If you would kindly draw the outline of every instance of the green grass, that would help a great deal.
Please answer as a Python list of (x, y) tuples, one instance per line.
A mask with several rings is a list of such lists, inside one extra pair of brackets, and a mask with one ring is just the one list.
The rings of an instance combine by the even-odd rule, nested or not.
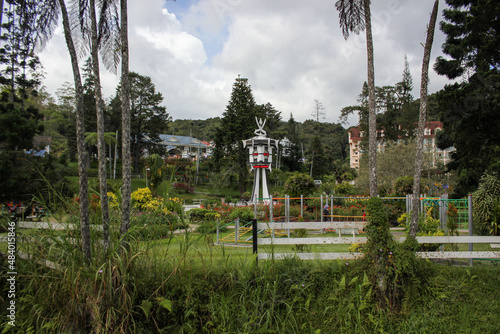
[[(108, 260), (95, 259), (88, 267), (80, 262), (78, 248), (71, 244), (38, 243), (20, 244), (20, 249), (47, 254), (51, 257), (64, 259), (68, 270), (61, 272), (47, 269), (30, 261), (18, 260), (19, 283), (17, 328), (22, 332), (53, 333), (84, 333), (93, 331), (99, 333), (241, 333), (496, 333), (500, 325), (500, 268), (495, 261), (475, 261), (473, 269), (434, 264), (424, 260), (428, 270), (409, 291), (401, 307), (395, 311), (379, 307), (368, 279), (354, 261), (347, 267), (340, 261), (302, 261), (294, 259), (278, 261), (260, 261), (257, 267), (251, 247), (236, 247), (232, 245), (214, 245), (216, 234), (183, 233), (163, 239), (135, 242), (129, 257), (114, 255)], [(345, 251), (348, 245), (313, 245), (312, 252), (328, 252)], [(258, 251), (291, 252), (291, 246), (261, 246)], [(41, 231), (56, 238), (61, 235), (60, 231)], [(38, 232), (21, 230), (20, 232), (35, 236)], [(222, 238), (233, 231), (229, 230), (221, 234)], [(5, 317), (5, 310), (0, 310), (0, 316)], [(337, 236), (331, 232), (321, 236)], [(94, 256), (100, 257), (97, 246)], [(1, 246), (5, 252), (5, 242)]]

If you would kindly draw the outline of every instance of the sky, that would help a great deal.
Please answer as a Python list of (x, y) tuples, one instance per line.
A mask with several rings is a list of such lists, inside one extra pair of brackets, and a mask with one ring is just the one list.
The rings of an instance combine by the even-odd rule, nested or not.
[[(289, 120), (291, 113), (298, 122), (313, 118), (315, 99), (323, 105), (325, 116), (320, 121), (338, 123), (341, 109), (346, 106), (354, 105), (367, 77), (365, 36), (352, 34), (346, 41), (342, 35), (334, 0), (128, 0), (129, 26), (130, 70), (151, 78), (157, 89), (164, 97), (163, 104), (173, 119), (205, 119), (213, 117), (222, 117), (231, 95), (232, 87), (238, 75), (249, 80), (256, 103), (260, 104), (271, 103), (281, 114), (284, 121)], [(372, 25), (375, 59), (375, 82), (376, 86), (393, 85), (402, 80), (405, 55), (408, 60), (414, 84), (413, 97), (419, 98), (423, 48), (433, 0), (373, 0), (372, 5)], [(73, 81), (69, 57), (61, 26), (40, 55), (45, 73), (44, 85), (53, 96), (64, 83)], [(106, 71), (101, 64), (103, 96), (109, 100), (115, 94), (120, 75)], [(430, 69), (429, 93), (437, 92), (450, 82)], [(442, 53), (441, 48), (446, 36), (437, 27), (431, 57), (431, 66)], [(349, 117), (348, 125), (357, 125), (357, 116)], [(446, 4), (440, 0), (440, 13)]]

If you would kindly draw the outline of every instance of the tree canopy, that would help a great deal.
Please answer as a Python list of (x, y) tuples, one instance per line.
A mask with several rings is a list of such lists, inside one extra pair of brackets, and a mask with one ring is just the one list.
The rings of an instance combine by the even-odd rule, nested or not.
[[(156, 91), (156, 87), (151, 78), (131, 71), (129, 74), (130, 85), (131, 117), (131, 146), (133, 167), (136, 172), (140, 169), (139, 161), (143, 153), (146, 149), (154, 152), (159, 142), (159, 135), (166, 132), (171, 118), (167, 112), (165, 107), (161, 105), (163, 101), (163, 96), (160, 92)], [(118, 87), (114, 101), (111, 102), (115, 110), (121, 110), (121, 87)]]
[(230, 99), (223, 116), (221, 126), (217, 129), (215, 137), (215, 148), (214, 153), (215, 165), (219, 169), (223, 166), (234, 171), (234, 174), (237, 179), (236, 183), (241, 194), (246, 191), (248, 173), (247, 162), (248, 156), (247, 152), (243, 147), (242, 140), (252, 138), (256, 127), (255, 118), (258, 115), (256, 105), (248, 79), (239, 77), (235, 81)]
[(499, 170), (500, 166), (500, 106), (498, 102), (500, 98), (500, 74), (499, 70), (500, 54), (500, 3), (494, 0), (480, 1), (447, 0), (450, 9), (444, 10), (444, 20), (441, 24), (441, 29), (447, 36), (442, 51), (451, 58), (439, 57), (434, 67), (437, 72), (450, 78), (464, 77), (462, 81), (445, 87), (438, 95), (438, 103), (445, 132), (440, 135), (438, 144), (441, 148), (453, 145), (456, 150), (452, 155), (453, 161), (447, 165), (449, 169), (458, 171), (458, 179), (454, 195), (461, 197), (476, 189), (482, 175), (488, 171)]

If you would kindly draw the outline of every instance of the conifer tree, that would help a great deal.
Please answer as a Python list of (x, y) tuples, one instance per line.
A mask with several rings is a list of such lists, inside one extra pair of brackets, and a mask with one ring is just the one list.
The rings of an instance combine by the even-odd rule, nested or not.
[(241, 195), (246, 191), (248, 175), (249, 173), (247, 165), (248, 155), (247, 151), (243, 147), (242, 140), (251, 138), (255, 135), (253, 132), (256, 127), (255, 119), (256, 113), (256, 105), (248, 79), (238, 76), (234, 84), (230, 100), (223, 115), (222, 122), (215, 135), (215, 145), (214, 156), (216, 168), (220, 170), (224, 168), (227, 171), (232, 171), (232, 178), (231, 183), (236, 184)]

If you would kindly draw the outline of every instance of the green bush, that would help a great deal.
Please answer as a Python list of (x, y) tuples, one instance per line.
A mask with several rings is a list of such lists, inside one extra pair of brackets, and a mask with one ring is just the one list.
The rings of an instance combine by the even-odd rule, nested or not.
[(343, 182), (339, 184), (337, 184), (335, 185), (334, 190), (336, 195), (344, 195), (353, 194), (354, 192), (354, 186), (351, 184), (347, 182)]
[(296, 172), (288, 178), (285, 184), (285, 193), (292, 197), (298, 197), (302, 195), (306, 196), (311, 194), (316, 190), (313, 178), (306, 174)]
[(495, 209), (498, 199), (500, 196), (500, 180), (497, 174), (487, 174), (482, 177), (477, 191), (473, 193), (474, 228), (475, 232), (482, 235), (498, 233), (498, 217), (495, 217)]
[[(199, 224), (196, 230), (198, 232), (204, 234), (211, 234), (216, 233), (217, 229), (217, 224), (221, 222), (219, 222), (215, 220), (207, 220), (209, 221), (204, 221)], [(227, 230), (227, 228), (225, 227), (220, 229), (221, 233)]]
[(414, 181), (413, 176), (401, 176), (396, 179), (394, 188), (397, 196), (403, 196), (408, 195), (413, 193), (413, 187)]
[(196, 208), (188, 211), (188, 215), (191, 222), (197, 224), (195, 223), (200, 223), (204, 221), (205, 221), (205, 215), (209, 213), (215, 213), (217, 212), (212, 210), (200, 208)]
[(251, 222), (254, 218), (254, 212), (251, 207), (240, 207), (235, 209), (234, 209), (229, 216), (231, 220), (235, 220), (237, 217), (246, 222)]

